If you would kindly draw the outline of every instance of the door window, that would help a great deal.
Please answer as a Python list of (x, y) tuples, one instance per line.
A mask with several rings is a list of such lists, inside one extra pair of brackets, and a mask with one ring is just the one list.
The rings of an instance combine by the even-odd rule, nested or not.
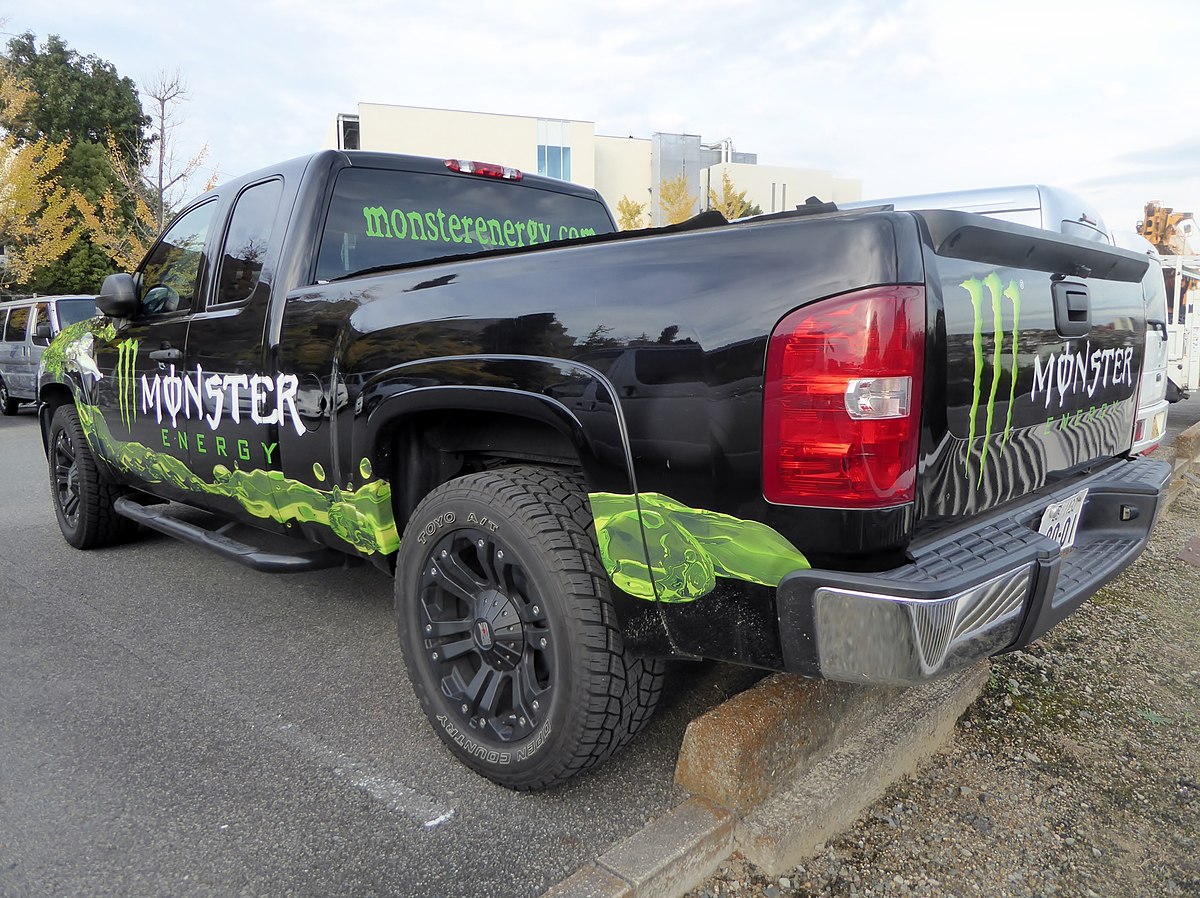
[(140, 309), (142, 316), (153, 316), (187, 310), (193, 307), (201, 279), (204, 244), (217, 204), (212, 201), (184, 213), (167, 231), (146, 260), (141, 273), (142, 291)]
[(252, 186), (243, 192), (237, 200), (230, 222), (222, 254), (215, 304), (240, 303), (252, 296), (259, 283), (269, 253), (274, 247), (271, 241), (272, 231), (282, 192), (282, 182), (277, 179)]
[(4, 332), (4, 340), (10, 342), (24, 342), (30, 308), (26, 307), (11, 308)]
[[(32, 341), (35, 345), (48, 346), (50, 342), (50, 323), (48, 311), (48, 307), (46, 303), (38, 303), (34, 309), (34, 317), (32, 333), (33, 334)], [(38, 330), (44, 325), (46, 329), (44, 336), (38, 336)]]

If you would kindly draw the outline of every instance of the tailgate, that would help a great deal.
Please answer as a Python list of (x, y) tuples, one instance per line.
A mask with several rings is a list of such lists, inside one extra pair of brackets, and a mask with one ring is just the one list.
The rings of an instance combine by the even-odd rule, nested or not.
[(1141, 284), (1148, 262), (1144, 255), (957, 211), (917, 212), (928, 234), (925, 257), (930, 335), (927, 345), (918, 517), (923, 529), (951, 517), (979, 513), (1077, 475), (1095, 463), (1129, 451), (1145, 344), (1145, 315)]

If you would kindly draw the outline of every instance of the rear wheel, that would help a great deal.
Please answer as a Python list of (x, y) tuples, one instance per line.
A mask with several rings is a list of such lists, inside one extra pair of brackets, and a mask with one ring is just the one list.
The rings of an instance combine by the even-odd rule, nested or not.
[(406, 663), (419, 701), (438, 734), (460, 760), (499, 784), (522, 790), (550, 787), (608, 758), (646, 724), (661, 693), (664, 665), (626, 654), (612, 606), (607, 577), (599, 560), (586, 494), (576, 479), (545, 469), (521, 467), (464, 476), (435, 489), (416, 508), (403, 537), (397, 569), (396, 608)]
[(11, 397), (6, 384), (0, 375), (0, 412), (5, 416), (11, 416), (16, 414), (18, 409), (19, 404), (17, 400)]
[(60, 528), (66, 541), (78, 549), (96, 548), (125, 540), (137, 529), (134, 522), (116, 513), (112, 503), (123, 493), (119, 487), (102, 479), (100, 471), (87, 443), (76, 409), (68, 404), (59, 407), (54, 413), (50, 427), (48, 460), (51, 496)]

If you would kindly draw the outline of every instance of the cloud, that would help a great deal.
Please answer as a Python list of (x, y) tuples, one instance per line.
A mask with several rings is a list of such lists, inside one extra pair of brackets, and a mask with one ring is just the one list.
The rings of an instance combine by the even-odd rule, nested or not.
[[(1163, 146), (1148, 145), (1117, 157), (1117, 161), (1158, 169), (1164, 168), (1187, 169), (1193, 172), (1200, 171), (1200, 131), (1188, 136), (1177, 142)], [(1196, 89), (1200, 92), (1200, 83)]]
[[(1186, 129), (1180, 97), (1194, 97), (1200, 83), (1182, 81), (1172, 91), (1146, 89), (1141, 79), (1148, 48), (1161, 47), (1164, 8), (1133, 15), (1124, 0), (1013, 0), (997, 5), (952, 0), (696, 0), (686, 5), (648, 0), (569, 3), (523, 0), (492, 8), (430, 0), (418, 5), (342, 0), (335, 15), (324, 0), (278, 0), (261, 6), (220, 0), (167, 14), (148, 0), (59, 0), (10, 15), (10, 30), (56, 31), (80, 52), (97, 54), (140, 82), (162, 69), (179, 67), (193, 89), (181, 138), (210, 145), (211, 158), (229, 176), (316, 149), (338, 112), (354, 112), (359, 101), (591, 120), (599, 133), (644, 136), (660, 130), (698, 133), (711, 140), (730, 136), (739, 150), (758, 153), (761, 163), (826, 169), (863, 181), (867, 196), (1030, 182), (1073, 184), (1126, 217), (1156, 189), (1176, 207), (1200, 209), (1188, 163), (1200, 159), (1200, 137)], [(1186, 47), (1200, 41), (1200, 18), (1171, 15), (1173, 44)]]

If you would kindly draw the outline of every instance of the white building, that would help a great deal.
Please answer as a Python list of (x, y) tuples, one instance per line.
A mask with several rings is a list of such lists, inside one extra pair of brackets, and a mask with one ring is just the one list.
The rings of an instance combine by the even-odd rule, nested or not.
[(813, 195), (825, 201), (846, 202), (861, 199), (862, 181), (837, 177), (823, 170), (758, 165), (756, 154), (735, 152), (729, 139), (705, 145), (699, 135), (658, 133), (649, 138), (596, 135), (593, 122), (367, 103), (359, 103), (357, 114), (340, 114), (327, 135), (325, 147), (372, 150), (487, 161), (566, 180), (597, 189), (615, 213), (621, 198), (644, 204), (653, 224), (663, 223), (658, 189), (661, 182), (685, 176), (689, 195), (697, 198), (696, 212), (709, 208), (708, 188), (720, 195), (723, 171), (728, 171), (736, 191), (746, 191), (747, 200), (765, 212), (791, 210)]

